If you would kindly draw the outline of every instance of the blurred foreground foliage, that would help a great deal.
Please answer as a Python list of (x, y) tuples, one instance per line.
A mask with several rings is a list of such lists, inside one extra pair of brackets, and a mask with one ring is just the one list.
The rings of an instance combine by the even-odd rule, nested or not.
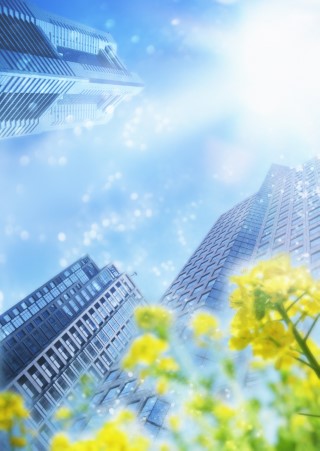
[[(164, 430), (158, 439), (151, 438), (142, 427), (135, 413), (125, 408), (117, 412), (88, 438), (72, 441), (66, 432), (59, 433), (52, 440), (50, 451), (167, 451), (171, 450), (280, 451), (318, 451), (320, 446), (320, 353), (316, 340), (317, 322), (320, 316), (320, 283), (313, 279), (306, 267), (292, 267), (288, 257), (282, 256), (258, 263), (254, 268), (230, 280), (236, 286), (229, 300), (235, 313), (228, 328), (219, 324), (219, 320), (207, 311), (199, 311), (194, 314), (185, 330), (176, 323), (172, 313), (163, 306), (138, 307), (135, 312), (135, 320), (142, 333), (132, 343), (123, 360), (123, 368), (136, 374), (142, 384), (152, 384), (156, 393), (171, 403)], [(13, 393), (1, 393), (0, 398), (0, 430), (6, 432), (10, 450), (22, 449), (28, 445), (24, 422), (28, 415), (21, 397)], [(55, 417), (69, 427), (78, 408), (61, 407)], [(239, 381), (241, 372), (245, 368), (254, 373), (257, 380), (256, 385), (247, 388)], [(201, 355), (206, 364), (197, 364), (196, 354)], [(84, 391), (88, 389), (85, 380)], [(82, 406), (81, 413), (87, 409)]]

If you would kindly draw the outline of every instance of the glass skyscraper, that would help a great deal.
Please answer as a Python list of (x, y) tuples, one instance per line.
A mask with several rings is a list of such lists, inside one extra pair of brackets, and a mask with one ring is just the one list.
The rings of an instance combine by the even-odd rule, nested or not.
[[(191, 314), (200, 309), (207, 309), (222, 317), (229, 316), (228, 300), (230, 289), (229, 277), (260, 258), (265, 258), (281, 252), (288, 252), (298, 261), (310, 265), (315, 274), (320, 266), (320, 160), (315, 159), (298, 168), (292, 168), (276, 165), (272, 166), (258, 192), (229, 210), (220, 217), (159, 301), (174, 311), (177, 319), (177, 326), (182, 334)], [(139, 387), (132, 376), (129, 381), (126, 375), (122, 373), (123, 383), (116, 376), (120, 370), (116, 369), (101, 385), (95, 398), (98, 410), (107, 413), (116, 400), (134, 407), (152, 435), (157, 435), (165, 426), (166, 417), (170, 407), (170, 399), (159, 398), (149, 390)], [(255, 381), (255, 373), (247, 371), (244, 356), (240, 354), (236, 357), (242, 382), (247, 386)], [(209, 361), (206, 349), (193, 349), (195, 361), (204, 368), (213, 363)]]
[(138, 76), (128, 71), (117, 55), (117, 47), (111, 35), (45, 12), (25, 0), (0, 0), (0, 138), (39, 133), (46, 131), (79, 126), (88, 126), (105, 123), (109, 120), (115, 107), (124, 99), (141, 91), (143, 84)]
[[(198, 309), (209, 309), (222, 318), (230, 316), (228, 299), (231, 288), (229, 279), (232, 274), (239, 274), (242, 268), (247, 267), (260, 259), (265, 259), (280, 253), (289, 253), (296, 263), (307, 265), (315, 276), (320, 275), (320, 160), (316, 158), (299, 167), (293, 168), (273, 164), (258, 192), (223, 214), (217, 221), (182, 269), (165, 293), (161, 301), (175, 312), (182, 329), (192, 313)], [(254, 373), (244, 371), (244, 383), (249, 386), (255, 379)], [(206, 365), (206, 351), (198, 350), (199, 363)]]
[[(230, 315), (228, 300), (231, 287), (229, 281), (230, 275), (239, 273), (244, 268), (258, 260), (283, 252), (290, 253), (297, 262), (309, 265), (315, 276), (320, 272), (320, 160), (315, 159), (298, 168), (293, 168), (277, 165), (271, 167), (259, 191), (222, 215), (216, 222), (159, 301), (175, 312), (178, 330), (184, 335), (184, 329), (191, 315), (198, 309), (206, 309), (223, 318)], [(166, 416), (170, 406), (171, 399), (159, 398), (150, 392), (136, 391), (136, 384), (131, 380), (132, 390), (126, 402), (137, 411), (149, 430), (155, 435), (165, 427)], [(117, 397), (124, 401), (124, 396), (118, 380), (112, 381), (107, 379), (101, 386), (96, 399), (99, 408), (107, 411)], [(244, 355), (239, 353), (236, 360), (242, 383), (248, 386), (255, 382), (256, 376), (252, 371), (247, 371)], [(204, 368), (213, 363), (208, 360), (207, 349), (193, 349), (195, 361)]]
[[(39, 433), (32, 445), (34, 450), (46, 450), (50, 438), (57, 427), (53, 417), (58, 405), (63, 404), (69, 395), (75, 392), (82, 374), (91, 375), (96, 384), (105, 380), (120, 378), (120, 371), (116, 372), (110, 370), (123, 354), (125, 348), (136, 333), (132, 316), (135, 306), (146, 303), (137, 288), (127, 274), (120, 274), (112, 264), (100, 270), (89, 257), (83, 257), (0, 316), (1, 332), (2, 337), (1, 346), (1, 389), (18, 391), (24, 396), (31, 411), (30, 428)], [(130, 380), (125, 380), (123, 388), (128, 391)]]

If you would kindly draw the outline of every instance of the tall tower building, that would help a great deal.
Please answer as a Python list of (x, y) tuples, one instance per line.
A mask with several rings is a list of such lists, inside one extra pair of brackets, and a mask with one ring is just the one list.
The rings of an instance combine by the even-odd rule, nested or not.
[(53, 418), (57, 406), (64, 403), (70, 393), (74, 393), (82, 374), (91, 375), (97, 384), (105, 379), (120, 378), (120, 371), (110, 374), (111, 367), (119, 360), (128, 344), (136, 332), (132, 316), (135, 307), (145, 302), (137, 288), (128, 275), (120, 274), (112, 264), (100, 270), (89, 257), (83, 257), (0, 316), (1, 332), (1, 360), (2, 366), (1, 389), (17, 391), (24, 396), (31, 411), (30, 428), (39, 434), (32, 444), (32, 450), (47, 450), (49, 440), (56, 428), (56, 423)]
[(115, 107), (123, 100), (141, 91), (143, 84), (138, 76), (128, 71), (117, 55), (117, 47), (111, 35), (45, 12), (25, 0), (0, 0), (0, 138), (34, 134), (52, 130), (96, 124), (103, 124), (109, 120)]
[[(222, 215), (216, 222), (164, 294), (160, 302), (175, 312), (178, 326), (182, 331), (193, 313), (199, 309), (207, 309), (222, 317), (228, 316), (230, 312), (228, 300), (231, 288), (229, 279), (232, 274), (239, 274), (242, 268), (252, 264), (259, 259), (263, 259), (282, 252), (290, 253), (297, 262), (309, 265), (315, 275), (320, 274), (320, 160), (315, 159), (298, 168), (292, 168), (276, 165), (271, 167), (259, 191)], [(133, 392), (127, 391), (127, 399), (117, 380), (106, 379), (101, 385), (96, 400), (100, 411), (107, 410), (117, 398), (135, 408), (149, 430), (155, 435), (163, 429), (170, 404), (170, 399), (159, 398), (149, 391), (136, 390), (134, 381), (131, 381)], [(247, 386), (255, 381), (255, 374), (247, 371), (243, 356), (239, 354), (240, 375)], [(210, 364), (206, 349), (196, 348), (194, 357), (204, 369)]]
[[(228, 317), (231, 313), (228, 300), (231, 288), (229, 279), (232, 274), (239, 274), (242, 268), (247, 267), (260, 259), (265, 259), (280, 253), (289, 253), (296, 263), (307, 265), (315, 277), (320, 275), (320, 159), (314, 159), (297, 168), (273, 165), (258, 192), (226, 212), (218, 219), (202, 242), (192, 255), (163, 296), (161, 302), (176, 312), (178, 320), (182, 328), (192, 313), (199, 309), (209, 309), (219, 316)], [(244, 367), (244, 382), (247, 386), (254, 381), (255, 375), (251, 372), (246, 372)], [(206, 351), (198, 350), (199, 364), (206, 365)]]

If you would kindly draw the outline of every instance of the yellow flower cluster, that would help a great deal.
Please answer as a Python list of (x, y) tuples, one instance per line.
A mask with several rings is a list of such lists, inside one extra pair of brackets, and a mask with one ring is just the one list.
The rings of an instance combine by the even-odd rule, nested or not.
[(106, 423), (96, 434), (93, 438), (72, 442), (69, 439), (65, 434), (58, 434), (53, 438), (51, 446), (51, 451), (146, 451), (150, 449), (150, 441), (144, 436), (131, 431), (131, 427), (135, 417), (131, 411), (124, 411), (119, 414), (117, 418)]
[(134, 340), (127, 354), (123, 360), (123, 365), (125, 369), (132, 369), (139, 365), (144, 365), (146, 366), (154, 364), (168, 348), (168, 343), (164, 340), (153, 335), (149, 333), (141, 336)]
[(194, 315), (191, 322), (191, 329), (197, 343), (202, 346), (207, 344), (207, 340), (211, 341), (220, 338), (221, 334), (218, 326), (218, 322), (217, 318), (213, 315), (205, 311), (201, 311)]
[(151, 331), (163, 338), (167, 337), (168, 332), (170, 327), (172, 323), (172, 314), (166, 309), (162, 307), (157, 305), (151, 306), (145, 306), (137, 307), (135, 311), (135, 319), (137, 324), (142, 330), (147, 331)]
[(11, 430), (16, 423), (28, 418), (29, 414), (26, 408), (25, 409), (23, 398), (19, 395), (15, 393), (11, 392), (2, 392), (0, 395), (0, 430), (7, 431)]
[(186, 404), (187, 412), (194, 416), (201, 415), (209, 413), (210, 414), (220, 421), (226, 421), (235, 416), (235, 410), (231, 407), (212, 395), (209, 396), (207, 392), (198, 391), (193, 394), (190, 401)]
[(320, 283), (313, 280), (307, 267), (292, 267), (289, 256), (285, 255), (281, 255), (267, 261), (260, 261), (254, 268), (240, 276), (235, 276), (230, 279), (238, 286), (231, 296), (230, 302), (233, 308), (237, 308), (246, 307), (249, 303), (253, 304), (255, 317), (262, 319), (266, 310), (281, 304), (287, 308), (293, 300), (299, 299), (299, 301), (290, 312), (291, 315), (302, 311), (311, 316), (320, 312)]
[(320, 285), (312, 279), (307, 269), (303, 267), (292, 267), (289, 257), (283, 255), (267, 261), (260, 261), (251, 271), (231, 279), (237, 286), (230, 298), (231, 306), (237, 310), (231, 324), (231, 336), (230, 345), (231, 349), (241, 350), (251, 343), (254, 355), (264, 358), (275, 358), (277, 367), (284, 367), (292, 364), (297, 356), (297, 350), (296, 339), (290, 318), (300, 317), (302, 321), (308, 316), (313, 317), (320, 312)]
[(58, 409), (55, 414), (55, 419), (60, 421), (64, 421), (68, 420), (72, 418), (72, 411), (67, 407), (63, 406)]

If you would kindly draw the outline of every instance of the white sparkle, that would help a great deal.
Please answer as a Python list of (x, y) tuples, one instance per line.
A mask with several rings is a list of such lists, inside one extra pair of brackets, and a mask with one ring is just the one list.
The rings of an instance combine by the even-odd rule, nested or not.
[(171, 25), (174, 26), (178, 26), (180, 24), (180, 20), (179, 18), (175, 18), (171, 20)]
[(21, 157), (19, 161), (21, 166), (25, 166), (29, 165), (30, 161), (30, 158), (28, 156), (24, 155), (22, 156)]
[(147, 46), (146, 50), (147, 54), (151, 55), (155, 53), (155, 47), (152, 45), (148, 45), (150, 46)]
[(20, 234), (20, 238), (24, 241), (28, 240), (30, 236), (29, 232), (25, 230), (23, 230)]
[(61, 156), (58, 161), (58, 163), (60, 166), (64, 166), (66, 165), (68, 160), (67, 159), (65, 156)]
[(136, 192), (132, 192), (134, 193), (131, 193), (130, 198), (132, 200), (137, 200), (139, 196), (138, 195)]
[(114, 27), (115, 25), (115, 21), (112, 19), (108, 19), (105, 23), (106, 28), (108, 28), (109, 29)]
[(78, 126), (76, 127), (75, 127), (73, 131), (76, 136), (80, 136), (82, 133), (82, 128)]
[(66, 234), (62, 232), (61, 231), (58, 235), (58, 239), (60, 242), (64, 242), (66, 239)]
[(65, 267), (69, 264), (68, 263), (66, 259), (64, 258), (62, 258), (61, 260), (60, 258), (59, 265), (64, 268)]
[(90, 200), (90, 195), (88, 194), (84, 194), (82, 197), (82, 202), (84, 203), (88, 203)]

